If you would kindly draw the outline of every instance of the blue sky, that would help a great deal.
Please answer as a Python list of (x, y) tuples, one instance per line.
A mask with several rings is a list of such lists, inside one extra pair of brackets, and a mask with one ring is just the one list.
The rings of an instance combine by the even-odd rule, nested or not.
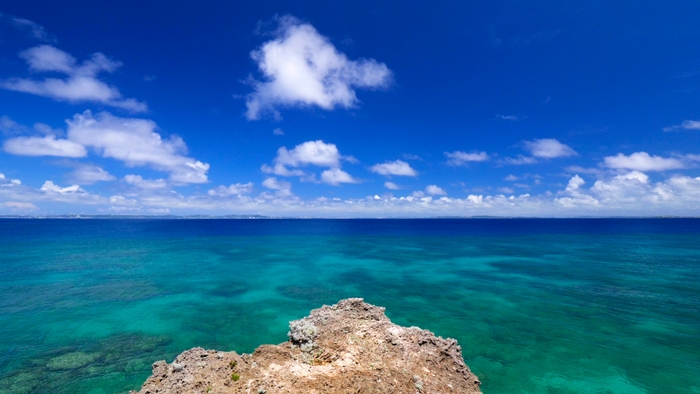
[(596, 1), (480, 2), (316, 2), (197, 2), (71, 1), (66, 4), (9, 0), (0, 7), (0, 214), (248, 214), (337, 217), (387, 217), (495, 215), (518, 216), (700, 215), (700, 30), (697, 26), (699, 2), (600, 2)]

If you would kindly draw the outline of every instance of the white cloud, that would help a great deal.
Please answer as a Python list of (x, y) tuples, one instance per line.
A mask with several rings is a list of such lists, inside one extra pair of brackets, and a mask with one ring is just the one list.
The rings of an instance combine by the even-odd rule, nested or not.
[(7, 207), (19, 210), (26, 211), (32, 211), (40, 209), (35, 205), (31, 203), (27, 202), (6, 202), (3, 204)]
[(596, 181), (591, 190), (599, 200), (603, 200), (607, 202), (611, 201), (616, 203), (627, 202), (635, 202), (644, 199), (648, 194), (650, 188), (649, 177), (644, 173), (637, 171), (633, 171), (627, 174), (619, 175), (607, 181), (602, 180)]
[(426, 193), (432, 195), (446, 195), (447, 193), (441, 188), (436, 185), (430, 185), (425, 188)]
[(570, 179), (567, 186), (565, 190), (568, 192), (572, 192), (578, 189), (583, 185), (585, 184), (585, 182), (582, 178), (577, 175), (576, 175)]
[(573, 149), (555, 139), (536, 139), (532, 141), (524, 141), (527, 150), (529, 150), (534, 157), (546, 159), (574, 156), (578, 155)]
[(591, 174), (601, 176), (603, 175), (604, 171), (599, 168), (588, 168), (580, 166), (575, 165), (573, 166), (568, 166), (564, 168), (565, 172), (570, 173), (576, 173)]
[(405, 154), (401, 155), (406, 159), (409, 160), (414, 160), (423, 161), (423, 160), (420, 156), (413, 154)]
[(320, 139), (315, 141), (308, 141), (298, 145), (289, 151), (286, 147), (280, 147), (274, 160), (274, 166), (262, 165), (261, 170), (265, 173), (269, 173), (281, 176), (302, 176), (307, 175), (301, 170), (295, 168), (310, 165), (325, 167), (339, 168), (341, 160), (351, 161), (355, 161), (354, 158), (341, 155), (336, 145), (331, 143), (326, 143)]
[(530, 164), (537, 163), (537, 161), (534, 157), (530, 157), (521, 155), (519, 155), (515, 158), (505, 158), (502, 162), (506, 164), (517, 165)]
[(313, 26), (303, 23), (292, 17), (284, 17), (279, 20), (280, 24), (274, 39), (265, 43), (258, 49), (252, 52), (251, 56), (258, 66), (265, 80), (253, 82), (254, 92), (248, 95), (246, 100), (247, 110), (246, 115), (248, 119), (258, 119), (263, 112), (270, 112), (279, 117), (277, 107), (302, 106), (316, 106), (330, 111), (338, 106), (348, 108), (358, 104), (354, 88), (375, 88), (388, 86), (391, 78), (391, 73), (387, 66), (372, 59), (349, 60), (346, 55), (338, 51), (327, 38), (319, 34)]
[(490, 158), (486, 152), (475, 152), (469, 153), (461, 151), (455, 151), (453, 152), (444, 152), (445, 156), (447, 156), (449, 165), (460, 166), (466, 165), (469, 162), (480, 162), (488, 160)]
[(348, 173), (336, 167), (321, 172), (321, 181), (328, 184), (333, 185), (338, 185), (342, 183), (358, 183), (359, 181), (355, 179)]
[(262, 184), (265, 187), (276, 191), (276, 195), (279, 197), (287, 197), (292, 196), (291, 189), (291, 183), (284, 181), (279, 180), (274, 177), (269, 177), (264, 180)]
[(112, 181), (116, 178), (100, 167), (93, 165), (80, 165), (73, 171), (67, 174), (68, 178), (70, 181), (79, 185), (87, 185), (102, 181)]
[(18, 179), (9, 179), (2, 173), (0, 173), (0, 187), (8, 187), (17, 186), (21, 185), (21, 181)]
[(384, 185), (387, 189), (394, 190), (400, 190), (400, 187), (395, 183), (387, 181), (387, 182), (384, 183)]
[(510, 174), (503, 179), (506, 181), (517, 181), (519, 178), (516, 176), (512, 174)]
[(222, 185), (208, 191), (208, 195), (213, 196), (221, 196), (219, 197), (247, 194), (251, 193), (253, 189), (253, 182), (249, 182), (245, 184), (240, 183), (232, 184), (227, 187)]
[(604, 165), (609, 168), (642, 171), (662, 171), (686, 168), (685, 164), (678, 159), (674, 158), (665, 158), (658, 156), (651, 156), (645, 152), (637, 152), (627, 156), (621, 153), (619, 153), (615, 156), (604, 157)]
[(466, 200), (472, 203), (478, 205), (483, 204), (483, 195), (469, 195)]
[(46, 78), (41, 80), (22, 78), (12, 78), (0, 82), (0, 87), (10, 90), (28, 93), (69, 102), (95, 102), (136, 112), (142, 112), (147, 110), (147, 105), (134, 99), (125, 99), (116, 87), (107, 84), (96, 77), (101, 72), (113, 72), (123, 64), (121, 62), (113, 61), (101, 53), (96, 53), (89, 59), (78, 65), (76, 59), (68, 53), (49, 45), (41, 45), (21, 52), (19, 56), (27, 62), (31, 71), (38, 72), (55, 72), (68, 75), (65, 79), (53, 78)]
[(280, 128), (275, 128), (273, 131), (273, 135), (277, 135), (280, 136), (285, 134), (283, 130)]
[[(581, 176), (572, 176), (565, 187), (558, 191), (532, 196), (528, 194), (517, 195), (489, 194), (481, 192), (463, 197), (431, 196), (429, 188), (402, 196), (372, 194), (363, 198), (313, 198), (302, 200), (291, 193), (291, 183), (272, 178), (265, 179), (263, 186), (272, 190), (256, 196), (240, 195), (221, 196), (195, 191), (189, 197), (168, 189), (158, 192), (135, 188), (122, 195), (103, 197), (89, 193), (77, 185), (62, 187), (48, 180), (39, 190), (25, 185), (18, 180), (11, 180), (0, 173), (0, 209), (22, 211), (18, 208), (11, 208), (6, 203), (22, 202), (27, 203), (47, 202), (64, 204), (51, 207), (61, 207), (71, 203), (75, 208), (64, 208), (63, 212), (85, 211), (112, 212), (163, 212), (167, 210), (179, 214), (210, 212), (214, 214), (243, 213), (279, 216), (332, 217), (416, 217), (488, 215), (513, 217), (522, 216), (557, 217), (596, 216), (654, 216), (663, 215), (700, 216), (700, 177), (677, 175), (656, 181), (643, 172), (633, 171), (610, 176), (609, 172), (601, 175), (610, 177), (598, 179), (590, 188)], [(249, 184), (233, 184), (233, 189), (247, 189)], [(507, 189), (497, 193), (508, 193)]]
[(518, 155), (516, 158), (506, 158), (500, 161), (501, 163), (513, 165), (533, 164), (538, 162), (538, 159), (550, 159), (564, 157), (575, 156), (579, 155), (573, 149), (555, 139), (535, 139), (531, 141), (524, 141), (524, 148), (530, 152), (531, 156)]
[(158, 189), (163, 189), (168, 187), (168, 182), (164, 179), (145, 179), (139, 175), (130, 174), (123, 177), (123, 181), (131, 185), (141, 189), (151, 189), (149, 190)]
[(681, 123), (682, 124), (666, 127), (665, 126), (662, 130), (665, 132), (670, 132), (680, 130), (700, 130), (700, 121), (696, 120), (686, 120)]
[(320, 166), (338, 166), (341, 156), (335, 144), (325, 143), (321, 140), (315, 141), (308, 141), (298, 145), (293, 150), (288, 150), (284, 147), (279, 148), (275, 162), (278, 163), (295, 167), (303, 166), (309, 164)]
[(75, 115), (73, 119), (67, 121), (68, 125), (67, 138), (71, 141), (93, 149), (104, 157), (112, 158), (122, 161), (129, 167), (142, 166), (148, 166), (160, 171), (170, 172), (170, 181), (178, 184), (195, 183), (207, 183), (208, 164), (183, 155), (188, 151), (186, 145), (180, 137), (174, 136), (164, 140), (156, 131), (157, 125), (151, 120), (131, 118), (120, 118), (104, 112), (94, 116), (89, 110), (81, 114)]
[(42, 186), (40, 190), (47, 193), (64, 194), (80, 194), (87, 192), (78, 185), (74, 185), (62, 188), (51, 181), (46, 181)]
[(31, 156), (52, 156), (78, 158), (87, 156), (87, 152), (84, 146), (74, 142), (64, 139), (57, 139), (55, 135), (47, 135), (43, 137), (17, 137), (6, 140), (3, 145), (3, 150), (8, 153), (16, 155)]
[(496, 117), (503, 120), (515, 121), (519, 119), (521, 117), (514, 115), (505, 115), (497, 114)]
[(383, 175), (388, 175), (409, 176), (414, 177), (419, 174), (406, 162), (398, 160), (391, 162), (387, 162), (373, 165), (370, 169), (373, 172)]

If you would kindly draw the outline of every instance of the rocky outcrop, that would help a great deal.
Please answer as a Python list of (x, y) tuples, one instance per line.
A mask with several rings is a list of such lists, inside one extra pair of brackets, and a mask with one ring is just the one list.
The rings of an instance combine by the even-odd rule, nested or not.
[(194, 348), (179, 355), (171, 365), (162, 360), (153, 364), (153, 372), (138, 394), (219, 393), (480, 393), (478, 379), (464, 363), (460, 347), (454, 339), (444, 339), (417, 327), (403, 327), (395, 325), (385, 316), (383, 308), (364, 303), (361, 298), (343, 300), (335, 305), (313, 310), (308, 317), (290, 323), (289, 341), (278, 345), (262, 345), (251, 354), (241, 354)]

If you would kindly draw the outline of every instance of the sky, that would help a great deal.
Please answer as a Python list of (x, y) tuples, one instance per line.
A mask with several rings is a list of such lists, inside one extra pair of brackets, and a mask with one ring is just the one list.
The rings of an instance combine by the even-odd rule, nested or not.
[(9, 0), (0, 4), (0, 215), (108, 214), (113, 215), (260, 215), (302, 217), (536, 216), (540, 217), (700, 215), (700, 3), (696, 1), (656, 2), (557, 1), (329, 2), (132, 1), (124, 0), (54, 2)]

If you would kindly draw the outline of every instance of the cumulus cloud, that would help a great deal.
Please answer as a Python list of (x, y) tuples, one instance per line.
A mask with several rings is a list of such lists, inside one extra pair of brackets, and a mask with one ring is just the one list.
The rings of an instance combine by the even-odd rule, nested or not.
[(186, 156), (187, 148), (181, 137), (173, 136), (164, 140), (156, 131), (158, 126), (153, 121), (145, 119), (127, 118), (116, 117), (106, 112), (93, 115), (89, 110), (81, 114), (75, 115), (73, 119), (68, 121), (67, 139), (83, 146), (92, 148), (103, 157), (112, 158), (122, 161), (129, 167), (142, 166), (148, 166), (160, 171), (170, 172), (170, 181), (178, 184), (195, 183), (206, 183), (209, 164), (194, 159)]
[(573, 149), (555, 139), (536, 139), (532, 141), (525, 141), (524, 143), (526, 148), (534, 157), (539, 158), (547, 159), (565, 157), (574, 156), (578, 155)]
[(91, 58), (78, 65), (76, 59), (68, 53), (50, 45), (41, 45), (21, 52), (19, 56), (26, 61), (31, 71), (36, 72), (48, 72), (65, 74), (66, 78), (46, 78), (42, 79), (12, 78), (0, 82), (2, 88), (51, 98), (56, 100), (72, 102), (95, 102), (135, 112), (142, 112), (147, 110), (147, 105), (134, 99), (125, 99), (116, 87), (111, 86), (96, 77), (101, 72), (113, 72), (123, 64), (110, 59), (101, 53), (92, 54)]
[[(325, 142), (321, 140), (303, 142), (290, 150), (285, 147), (280, 147), (274, 160), (273, 166), (264, 165), (260, 168), (264, 173), (268, 173), (283, 176), (306, 176), (307, 174), (299, 168), (311, 165), (319, 167), (328, 167), (331, 169), (326, 172), (326, 180), (321, 181), (327, 182), (334, 175), (342, 176), (343, 171), (339, 170), (342, 160), (355, 162), (355, 159), (349, 156), (342, 156), (335, 144)], [(330, 184), (345, 183), (356, 183), (354, 182), (336, 182)]]
[(323, 36), (311, 25), (288, 16), (279, 19), (279, 27), (275, 33), (275, 37), (251, 53), (252, 59), (256, 62), (263, 77), (263, 81), (253, 81), (254, 92), (248, 95), (246, 101), (247, 108), (246, 117), (251, 120), (258, 119), (262, 113), (269, 112), (279, 117), (278, 107), (305, 106), (315, 106), (328, 110), (338, 107), (349, 108), (358, 105), (355, 88), (378, 88), (387, 86), (391, 78), (391, 72), (386, 65), (373, 59), (349, 60), (346, 55), (338, 51), (328, 38)]
[(279, 148), (275, 162), (285, 165), (296, 167), (303, 166), (309, 164), (320, 166), (338, 166), (341, 156), (335, 144), (325, 143), (321, 140), (316, 141), (308, 141), (298, 145), (293, 149), (288, 151), (286, 147)]
[(698, 120), (685, 120), (680, 124), (667, 127), (664, 127), (662, 130), (665, 132), (669, 132), (681, 130), (700, 130), (700, 121)]
[(36, 124), (33, 129), (48, 134), (43, 136), (26, 136), (11, 138), (5, 141), (3, 148), (6, 152), (17, 155), (71, 157), (76, 158), (88, 156), (88, 148), (92, 148), (98, 154), (104, 157), (113, 158), (124, 162), (128, 167), (145, 166), (170, 173), (170, 181), (175, 184), (206, 183), (209, 164), (187, 157), (187, 146), (179, 136), (173, 136), (164, 139), (156, 132), (157, 126), (153, 120), (117, 117), (105, 112), (93, 115), (91, 111), (86, 111), (66, 121), (68, 128), (65, 138), (57, 138), (57, 131), (46, 125)]
[(565, 190), (566, 191), (568, 192), (572, 192), (578, 189), (583, 185), (585, 184), (585, 182), (582, 178), (577, 175), (576, 175), (570, 179)]
[(248, 194), (252, 192), (253, 188), (253, 182), (249, 182), (244, 184), (240, 183), (232, 184), (227, 187), (222, 185), (208, 191), (208, 195), (213, 196), (217, 196), (222, 197), (239, 195)]
[(386, 175), (409, 176), (414, 177), (419, 174), (406, 162), (399, 160), (394, 161), (376, 164), (369, 168), (371, 171), (382, 175)]
[(265, 187), (269, 189), (275, 190), (278, 197), (287, 197), (292, 196), (291, 189), (291, 183), (285, 181), (279, 180), (274, 177), (269, 177), (264, 180), (262, 184)]
[(486, 152), (475, 152), (469, 153), (461, 151), (456, 151), (452, 152), (443, 152), (448, 159), (448, 165), (461, 166), (465, 165), (471, 162), (480, 162), (488, 160), (490, 158)]
[[(0, 175), (0, 209), (6, 202), (24, 202), (49, 201), (70, 204), (90, 204), (99, 206), (98, 211), (121, 212), (153, 212), (198, 213), (205, 211), (224, 214), (230, 212), (284, 216), (357, 217), (412, 217), (493, 215), (498, 216), (550, 216), (555, 217), (629, 215), (633, 216), (678, 215), (700, 215), (700, 177), (677, 175), (654, 182), (649, 175), (638, 170), (597, 180), (590, 188), (581, 176), (572, 176), (563, 190), (536, 195), (471, 194), (465, 197), (451, 197), (428, 194), (429, 190), (413, 192), (406, 196), (372, 195), (362, 198), (318, 198), (303, 200), (291, 194), (291, 184), (276, 178), (266, 178), (262, 185), (275, 193), (263, 192), (259, 196), (233, 195), (224, 197), (196, 192), (189, 197), (170, 190), (160, 193), (148, 191), (130, 190), (128, 195), (115, 195), (105, 198), (88, 193), (77, 185), (62, 187), (48, 180), (39, 190), (23, 185), (17, 180), (10, 180)], [(245, 183), (234, 188), (247, 188)]]
[(17, 137), (6, 140), (3, 145), (3, 150), (8, 153), (16, 155), (31, 156), (51, 156), (77, 158), (87, 156), (87, 151), (83, 145), (64, 139), (59, 139), (54, 135), (48, 135), (41, 137), (36, 136), (28, 137)]
[(164, 189), (168, 187), (168, 182), (164, 179), (144, 179), (141, 175), (130, 174), (123, 177), (123, 181), (126, 183), (141, 189), (147, 189), (151, 190), (156, 189)]
[(604, 157), (604, 165), (609, 168), (621, 170), (652, 171), (662, 171), (686, 168), (686, 166), (681, 160), (674, 158), (666, 158), (658, 156), (652, 156), (645, 152), (637, 152), (627, 156), (621, 153), (619, 153), (615, 156)]
[(400, 190), (400, 188), (396, 183), (387, 181), (387, 182), (384, 183), (384, 187), (390, 190)]
[(79, 165), (75, 170), (67, 174), (67, 176), (70, 182), (80, 185), (87, 185), (102, 181), (114, 181), (116, 178), (100, 167), (93, 165)]
[(510, 174), (503, 179), (506, 181), (517, 181), (519, 178), (516, 176), (512, 174)]
[(273, 131), (273, 135), (275, 135), (280, 136), (285, 134), (283, 130), (280, 128), (275, 128)]
[(333, 185), (338, 185), (342, 183), (358, 183), (359, 181), (354, 178), (346, 172), (336, 167), (321, 172), (321, 181), (328, 184)]
[(17, 186), (21, 185), (21, 181), (18, 179), (10, 179), (6, 177), (3, 173), (0, 173), (0, 187), (8, 187)]
[(447, 194), (445, 190), (441, 188), (436, 185), (430, 185), (425, 188), (425, 192), (430, 195), (445, 195)]

